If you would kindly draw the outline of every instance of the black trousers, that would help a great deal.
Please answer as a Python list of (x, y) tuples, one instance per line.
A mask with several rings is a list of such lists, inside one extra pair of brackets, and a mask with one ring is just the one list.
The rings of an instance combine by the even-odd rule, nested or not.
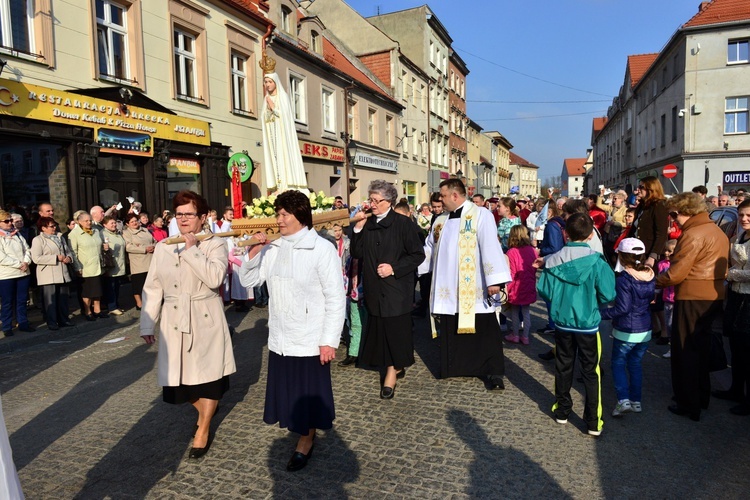
[(592, 334), (583, 334), (555, 331), (555, 392), (556, 402), (553, 407), (553, 411), (557, 417), (567, 418), (572, 410), (572, 399), (570, 395), (576, 357), (580, 360), (581, 372), (585, 388), (585, 404), (583, 418), (587, 425), (589, 430), (601, 430), (603, 424), (602, 417), (601, 394), (601, 375), (599, 363), (601, 356), (601, 344), (599, 332)]
[(750, 318), (744, 313), (747, 309), (743, 306), (746, 301), (750, 301), (750, 295), (737, 293), (729, 289), (727, 293), (727, 302), (724, 313), (724, 335), (728, 337), (731, 355), (731, 367), (732, 381), (730, 391), (740, 397), (745, 404), (750, 404), (750, 331)]
[(713, 320), (722, 312), (722, 300), (675, 300), (673, 316), (673, 326), (671, 336), (671, 365), (672, 385), (678, 407), (688, 411), (693, 416), (699, 416), (702, 408), (708, 408), (710, 397), (709, 360), (711, 345), (711, 329)]

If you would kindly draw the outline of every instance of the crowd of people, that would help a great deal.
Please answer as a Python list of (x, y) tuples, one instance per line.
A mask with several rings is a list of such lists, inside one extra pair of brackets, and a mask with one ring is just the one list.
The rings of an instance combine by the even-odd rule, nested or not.
[[(121, 217), (116, 207), (76, 212), (62, 234), (50, 203), (40, 204), (33, 218), (0, 210), (0, 319), (5, 336), (13, 335), (13, 315), (20, 331), (33, 331), (25, 311), (28, 298), (38, 293), (48, 329), (72, 326), (67, 289), (75, 290), (87, 322), (120, 314), (119, 285), (128, 276), (141, 322), (141, 336), (151, 345), (160, 336), (158, 379), (165, 403), (191, 403), (198, 412), (190, 458), (201, 458), (211, 445), (210, 423), (236, 369), (225, 310), (233, 302), (237, 313), (269, 305), (269, 356), (264, 421), (300, 434), (287, 470), (301, 470), (311, 458), (317, 429), (331, 429), (335, 414), (330, 365), (343, 338), (347, 353), (338, 366), (380, 367), (379, 398), (394, 399), (398, 382), (414, 362), (413, 317), (429, 317), (430, 328), (440, 350), (440, 377), (477, 377), (492, 392), (505, 389), (504, 343), (527, 346), (532, 342), (530, 306), (540, 299), (547, 305), (546, 323), (536, 334), (554, 334), (554, 349), (539, 356), (555, 362), (553, 420), (565, 424), (574, 408), (570, 394), (576, 358), (585, 389), (584, 419), (590, 435), (599, 436), (603, 428), (600, 322), (612, 320), (611, 370), (617, 402), (612, 417), (643, 411), (641, 361), (651, 342), (670, 348), (662, 356), (671, 360), (674, 399), (668, 411), (699, 421), (712, 396), (737, 401), (731, 413), (750, 416), (750, 263), (750, 203), (741, 192), (728, 197), (727, 204), (737, 203), (738, 221), (721, 229), (708, 216), (713, 205), (702, 188), (668, 197), (657, 178), (645, 177), (632, 195), (620, 190), (574, 199), (469, 196), (459, 179), (446, 179), (426, 204), (412, 208), (387, 181), (371, 182), (366, 202), (350, 209), (350, 224), (336, 224), (329, 233), (314, 230), (308, 196), (292, 189), (277, 196), (274, 205), (281, 238), (272, 242), (262, 231), (243, 243), (238, 237), (217, 238), (215, 234), (232, 230), (233, 208), (227, 206), (219, 216), (200, 195), (186, 190), (175, 196), (173, 209), (151, 219), (135, 202)], [(720, 367), (713, 324), (721, 318), (731, 351), (732, 386), (711, 392), (709, 371)], [(175, 244), (163, 244), (168, 235), (179, 237)], [(348, 209), (338, 197), (333, 209)]]

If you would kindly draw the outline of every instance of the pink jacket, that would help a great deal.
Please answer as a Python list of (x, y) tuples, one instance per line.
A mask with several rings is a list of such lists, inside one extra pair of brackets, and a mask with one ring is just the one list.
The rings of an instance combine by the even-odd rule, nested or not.
[[(669, 303), (675, 303), (675, 291), (674, 286), (670, 286), (663, 289), (663, 301)], [(670, 261), (664, 260), (660, 260), (657, 265), (658, 273), (660, 274), (666, 271), (670, 268)]]
[(529, 305), (537, 301), (536, 286), (536, 268), (532, 267), (538, 255), (536, 249), (531, 246), (510, 248), (507, 253), (511, 275), (513, 281), (506, 286), (508, 297), (508, 302), (513, 305)]

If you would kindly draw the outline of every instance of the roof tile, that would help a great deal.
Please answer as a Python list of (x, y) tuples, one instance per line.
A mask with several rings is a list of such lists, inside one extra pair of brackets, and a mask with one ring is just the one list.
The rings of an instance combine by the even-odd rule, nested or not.
[(564, 166), (569, 176), (580, 176), (585, 174), (585, 165), (587, 161), (587, 158), (565, 158), (564, 161)]
[(713, 0), (713, 1), (701, 3), (699, 12), (690, 19), (683, 27), (692, 27), (723, 23), (735, 21), (750, 20), (750, 2), (747, 0)]
[(659, 53), (652, 53), (648, 54), (628, 55), (628, 71), (630, 75), (630, 85), (632, 89), (637, 85), (646, 72), (659, 55)]

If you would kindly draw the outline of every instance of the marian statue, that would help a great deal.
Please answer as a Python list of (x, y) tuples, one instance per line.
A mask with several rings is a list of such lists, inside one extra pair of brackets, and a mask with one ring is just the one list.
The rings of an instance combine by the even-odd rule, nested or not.
[(262, 124), (264, 155), (264, 176), (269, 190), (281, 192), (291, 189), (299, 190), (307, 194), (309, 192), (295, 127), (295, 122), (290, 99), (288, 95), (282, 86), (278, 76), (275, 72), (276, 61), (264, 53), (260, 65), (264, 72), (263, 84), (265, 91), (265, 96), (262, 109)]

